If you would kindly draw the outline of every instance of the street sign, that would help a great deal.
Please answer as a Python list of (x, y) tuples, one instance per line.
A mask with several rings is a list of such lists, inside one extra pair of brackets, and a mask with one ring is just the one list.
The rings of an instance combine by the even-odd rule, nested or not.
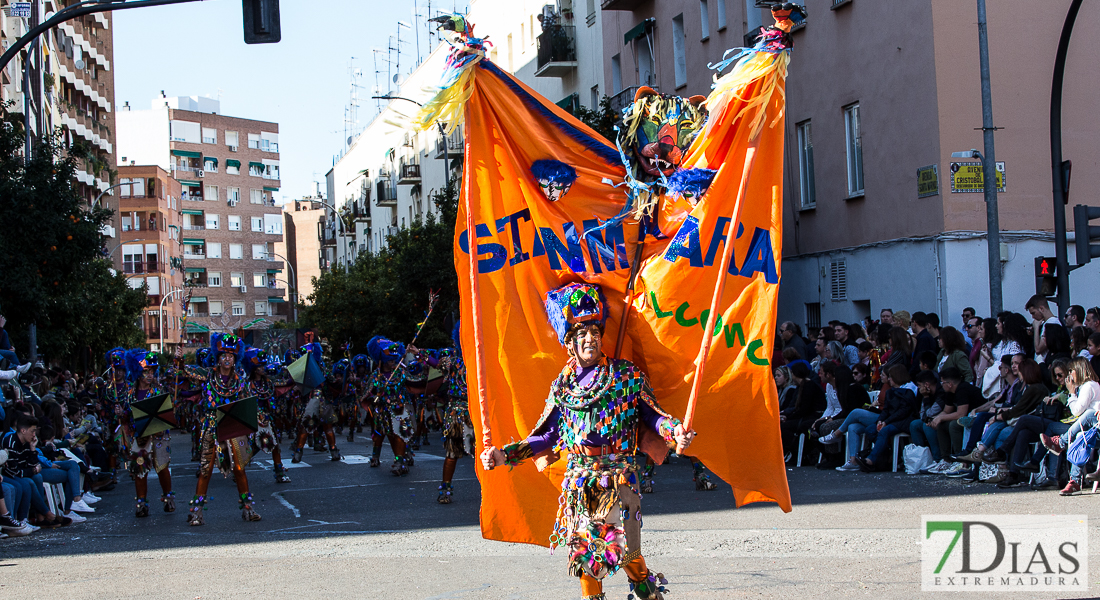
[(30, 18), (32, 13), (32, 3), (28, 2), (14, 2), (10, 4), (10, 16), (15, 17)]
[[(951, 162), (950, 166), (951, 176), (951, 193), (984, 193), (984, 176), (981, 162)], [(1005, 162), (997, 162), (995, 167), (997, 180), (997, 192), (1005, 192), (1006, 181)]]
[(917, 168), (918, 199), (937, 195), (939, 194), (938, 172), (938, 166), (934, 164), (928, 166)]

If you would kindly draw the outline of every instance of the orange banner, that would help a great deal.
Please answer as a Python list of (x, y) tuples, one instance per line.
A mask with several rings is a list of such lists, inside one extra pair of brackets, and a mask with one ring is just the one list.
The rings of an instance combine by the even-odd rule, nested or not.
[[(626, 202), (626, 190), (603, 181), (622, 182), (625, 174), (618, 151), (593, 131), (485, 59), (478, 64), (465, 114), (466, 147), (455, 256), (462, 301), (462, 343), (466, 359), (472, 421), (481, 422), (474, 348), (479, 343), (484, 357), (487, 420), (496, 446), (525, 438), (543, 411), (550, 385), (568, 358), (548, 322), (543, 303), (546, 292), (570, 282), (585, 281), (601, 285), (610, 305), (603, 351), (611, 355), (627, 300), (625, 295), (640, 224), (631, 219), (591, 232), (620, 212)], [(739, 97), (723, 105), (685, 154), (684, 166), (718, 169), (707, 193), (695, 207), (682, 198), (663, 198), (656, 226), (649, 229), (621, 355), (646, 370), (663, 409), (683, 417), (717, 278), (727, 277), (698, 398), (694, 428), (699, 434), (690, 451), (733, 488), (737, 505), (767, 500), (791, 510), (779, 433), (778, 402), (769, 364), (773, 343), (780, 269), (782, 213), (783, 104), (780, 92), (766, 105), (767, 123), (754, 143), (756, 153), (742, 202), (737, 201), (750, 141), (751, 111), (740, 115), (744, 103)], [(531, 465), (477, 473), (482, 485), (481, 525), (485, 538), (547, 546), (557, 508), (564, 460), (541, 474)], [(531, 171), (538, 160), (560, 161), (576, 170), (576, 180), (557, 198)], [(478, 277), (482, 339), (474, 341), (466, 203), (471, 206)], [(734, 239), (729, 264), (722, 264), (724, 244), (731, 231)]]

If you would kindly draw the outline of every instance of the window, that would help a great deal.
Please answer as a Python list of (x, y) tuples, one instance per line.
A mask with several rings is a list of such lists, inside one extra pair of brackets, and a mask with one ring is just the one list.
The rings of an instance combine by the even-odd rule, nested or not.
[(686, 43), (683, 19), (683, 15), (681, 14), (673, 18), (673, 42), (675, 87), (678, 89), (687, 83)]
[(243, 244), (229, 244), (230, 259), (243, 259)]
[(251, 217), (251, 231), (256, 232), (263, 232), (264, 228), (264, 221), (262, 217)]
[(217, 144), (217, 128), (210, 128), (202, 127), (202, 142), (205, 144)]
[(617, 54), (612, 57), (612, 93), (616, 94), (623, 90), (622, 75), (621, 56)]
[(846, 259), (830, 261), (830, 284), (831, 300), (836, 301), (843, 301), (847, 300)]
[(635, 50), (637, 59), (638, 81), (638, 85), (656, 85), (655, 70), (655, 66), (650, 39), (650, 33), (635, 40)]
[(261, 132), (260, 137), (260, 149), (266, 152), (277, 153), (279, 152), (278, 133)]
[(587, 0), (586, 5), (586, 22), (588, 26), (592, 26), (595, 22), (596, 18), (596, 0)]
[[(701, 40), (705, 40), (709, 39), (710, 32), (709, 27), (709, 17), (708, 0), (699, 0), (700, 5), (701, 25)], [(725, 0), (718, 0), (719, 4)]]
[(280, 176), (279, 163), (274, 161), (268, 161), (264, 160), (264, 166), (263, 177), (266, 179), (279, 180)]
[(726, 9), (725, 4), (726, 0), (717, 0), (716, 4), (717, 14), (717, 30), (721, 31), (726, 28)]
[(211, 301), (208, 303), (209, 309), (209, 314), (212, 316), (217, 316), (223, 314), (223, 305), (222, 301)]
[(239, 164), (226, 160), (226, 174), (235, 175), (240, 175)]
[(207, 246), (208, 258), (215, 258), (219, 259), (222, 258), (222, 250), (221, 243), (209, 243), (205, 246)]
[(248, 147), (252, 149), (260, 149), (260, 136), (257, 134), (247, 134), (248, 140)]
[(208, 272), (207, 277), (207, 283), (208, 287), (221, 287), (221, 272)]
[(254, 302), (254, 314), (259, 316), (260, 315), (265, 315), (267, 312), (267, 302), (262, 301)]
[(513, 69), (513, 42), (512, 35), (510, 32), (507, 37), (507, 70), (512, 73)]
[(227, 187), (227, 201), (230, 206), (235, 206), (239, 203), (240, 199), (240, 188), (236, 187)]
[[(281, 213), (277, 213), (273, 214), (264, 214), (264, 230), (266, 234), (275, 235), (282, 235), (283, 231), (283, 217)], [(412, 210), (410, 206), (410, 211)]]
[(595, 85), (591, 87), (590, 94), (590, 107), (594, 110), (599, 110), (600, 102), (599, 86)]
[(263, 190), (254, 189), (250, 189), (250, 204), (264, 204), (264, 197)]
[(203, 166), (204, 171), (208, 173), (218, 173), (218, 162), (216, 158), (212, 157), (204, 157)]
[(176, 120), (170, 120), (170, 141), (199, 144), (201, 140), (201, 125), (196, 122), (192, 122)]
[(806, 303), (805, 306), (807, 330), (816, 330), (821, 328), (821, 304), (816, 302), (814, 303)]
[(811, 127), (811, 122), (807, 120), (797, 125), (797, 137), (800, 180), (801, 208), (813, 208), (816, 204), (816, 198), (814, 178), (814, 166)]
[(267, 273), (254, 273), (253, 278), (253, 286), (257, 288), (267, 287)]
[(858, 103), (844, 107), (848, 177), (848, 189), (849, 197), (858, 196), (864, 194), (864, 180), (861, 137), (860, 108)]
[(241, 231), (241, 216), (228, 215), (228, 231)]
[(252, 256), (253, 260), (267, 260), (267, 248), (266, 244), (252, 244)]
[(239, 273), (231, 273), (230, 280), (230, 287), (241, 287), (243, 284), (243, 274)]
[(255, 177), (263, 177), (264, 173), (264, 169), (262, 165), (258, 165), (254, 163), (250, 163), (249, 168), (249, 175)]
[(245, 302), (232, 302), (232, 315), (237, 316), (241, 316), (245, 315)]
[(239, 146), (238, 132), (234, 131), (225, 131), (225, 142), (227, 146), (231, 148), (235, 148)]
[(219, 229), (219, 215), (207, 213), (205, 216), (206, 229), (211, 230), (215, 230)]
[(205, 199), (208, 201), (219, 201), (219, 195), (218, 186), (207, 185), (204, 189)]

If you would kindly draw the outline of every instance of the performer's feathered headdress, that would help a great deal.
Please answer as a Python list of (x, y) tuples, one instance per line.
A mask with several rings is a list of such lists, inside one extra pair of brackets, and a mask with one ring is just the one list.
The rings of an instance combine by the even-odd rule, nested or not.
[(126, 350), (121, 347), (116, 347), (107, 352), (105, 356), (105, 360), (109, 366), (118, 369), (125, 369), (125, 358)]
[(255, 369), (264, 367), (268, 361), (268, 357), (266, 351), (258, 348), (250, 347), (244, 353), (240, 361), (247, 375), (251, 375)]
[(299, 357), (304, 354), (311, 354), (319, 367), (323, 372), (325, 368), (323, 357), (324, 350), (320, 343), (316, 342), (312, 342), (304, 345), (299, 350)]
[(332, 375), (335, 377), (344, 377), (347, 373), (350, 367), (350, 361), (347, 359), (340, 359), (333, 364), (332, 371)]
[(207, 347), (197, 349), (195, 356), (195, 362), (198, 367), (208, 368), (211, 367), (211, 349)]
[(367, 344), (367, 350), (368, 354), (374, 362), (378, 364), (389, 361), (399, 361), (405, 354), (405, 349), (404, 344), (390, 340), (381, 336), (374, 336)]
[(154, 373), (159, 372), (160, 362), (160, 355), (143, 349), (133, 349), (126, 352), (124, 356), (125, 366), (128, 379), (135, 381), (140, 378), (143, 372), (147, 369), (152, 369)]
[(244, 350), (244, 343), (237, 335), (216, 333), (211, 336), (211, 351), (215, 366), (220, 355), (227, 352), (234, 355), (236, 363), (240, 363)]
[(365, 354), (357, 354), (351, 359), (351, 363), (353, 370), (357, 370), (361, 368), (365, 369), (366, 373), (370, 371), (370, 361), (369, 357)]
[(302, 356), (299, 350), (293, 348), (289, 348), (284, 354), (282, 359), (283, 365), (288, 365), (292, 363)]
[(575, 325), (594, 323), (603, 328), (606, 322), (607, 313), (606, 300), (599, 286), (586, 283), (573, 283), (548, 292), (546, 296), (545, 306), (550, 324), (558, 335), (559, 342), (564, 345), (566, 335)]

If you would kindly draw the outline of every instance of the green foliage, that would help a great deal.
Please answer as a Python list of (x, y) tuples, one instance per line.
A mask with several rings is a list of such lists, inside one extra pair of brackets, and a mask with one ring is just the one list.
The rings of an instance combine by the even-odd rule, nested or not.
[(604, 95), (600, 101), (599, 107), (595, 109), (590, 109), (583, 106), (579, 106), (574, 113), (577, 118), (603, 136), (610, 144), (614, 144), (616, 133), (614, 129), (616, 123), (619, 117), (610, 106), (610, 97)]
[(356, 353), (365, 351), (365, 343), (376, 334), (408, 343), (414, 336), (427, 308), (430, 290), (439, 293), (439, 300), (416, 344), (422, 347), (445, 347), (451, 345), (450, 330), (445, 327), (447, 317), (458, 312), (458, 288), (453, 255), (454, 225), (457, 214), (457, 194), (453, 186), (433, 196), (432, 201), (442, 210), (443, 218), (438, 221), (431, 212), (424, 221), (418, 220), (387, 239), (387, 247), (376, 253), (361, 253), (352, 265), (334, 268), (314, 280), (314, 292), (309, 298), (311, 305), (299, 309), (300, 324), (304, 327), (314, 327), (335, 346), (352, 340)]
[(94, 350), (130, 342), (144, 342), (135, 323), (146, 300), (143, 290), (131, 290), (122, 276), (111, 275), (109, 263), (103, 259), (102, 226), (110, 221), (111, 212), (103, 208), (89, 209), (74, 188), (75, 157), (65, 156), (57, 136), (41, 140), (35, 147), (32, 160), (28, 163), (23, 158), (24, 137), (21, 121), (4, 110), (0, 124), (0, 221), (4, 227), (0, 240), (0, 312), (9, 320), (7, 329), (21, 355), (27, 351), (27, 324), (37, 323), (40, 351), (47, 357), (62, 359), (89, 345)]

